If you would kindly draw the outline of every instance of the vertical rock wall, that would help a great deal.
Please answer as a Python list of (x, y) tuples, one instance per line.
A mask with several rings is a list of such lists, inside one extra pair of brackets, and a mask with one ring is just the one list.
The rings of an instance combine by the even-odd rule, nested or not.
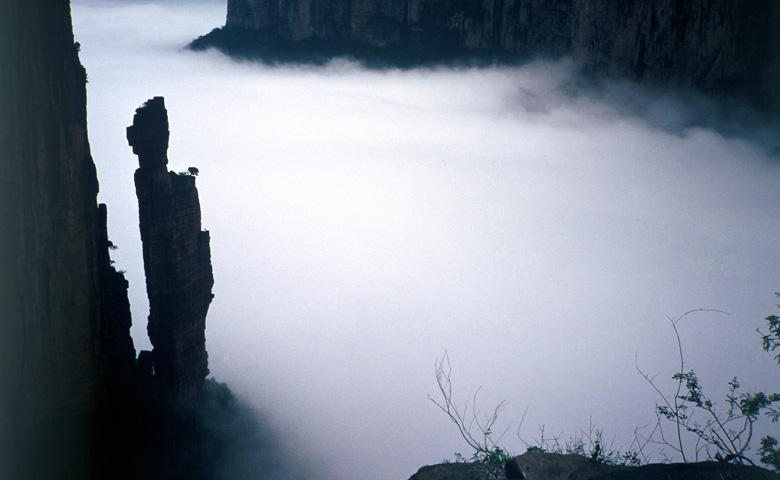
[(79, 62), (72, 35), (68, 1), (33, 0), (29, 2), (4, 2), (0, 8), (0, 43), (2, 67), (0, 82), (0, 163), (0, 316), (0, 376), (3, 382), (0, 427), (5, 458), (0, 458), (3, 479), (33, 477), (28, 468), (43, 476), (47, 467), (61, 469), (64, 479), (86, 474), (88, 421), (102, 367), (99, 342), (97, 238), (97, 181), (86, 138), (85, 73)]
[(168, 120), (163, 98), (155, 97), (138, 109), (132, 126), (127, 128), (127, 138), (139, 160), (140, 166), (135, 175), (144, 263), (150, 308), (148, 331), (152, 345), (155, 381), (174, 402), (187, 403), (193, 401), (202, 388), (208, 372), (205, 342), (205, 319), (212, 297), (213, 276), (210, 260), (209, 233), (201, 230), (201, 213), (194, 176), (167, 171)]
[(100, 278), (100, 297), (101, 343), (108, 372), (98, 401), (114, 409), (125, 410), (135, 397), (136, 353), (130, 330), (132, 322), (128, 292), (129, 285), (123, 273), (116, 270), (108, 252), (116, 246), (108, 238), (107, 221), (107, 206), (101, 203), (98, 207), (99, 222), (98, 255)]
[[(97, 408), (107, 395), (116, 368), (125, 368), (134, 362), (124, 279), (110, 265), (104, 219), (97, 206), (98, 181), (87, 138), (86, 107), (86, 74), (78, 59), (78, 45), (74, 43), (68, 0), (11, 0), (0, 3), (0, 380), (0, 478), (92, 478), (95, 464), (93, 435)], [(112, 358), (112, 344), (122, 344), (122, 360)]]
[[(97, 205), (98, 181), (87, 138), (86, 74), (78, 58), (79, 45), (74, 42), (68, 0), (9, 0), (0, 2), (0, 380), (0, 479), (196, 478), (198, 472), (176, 458), (194, 458), (179, 438), (200, 430), (184, 421), (192, 414), (178, 403), (161, 402), (157, 384), (179, 399), (191, 400), (199, 392), (207, 372), (204, 329), (212, 282), (208, 233), (200, 231), (200, 211), (193, 178), (166, 172), (167, 119), (162, 107), (164, 134), (159, 145), (141, 141), (137, 147), (147, 153), (137, 177), (144, 198), (156, 203), (142, 202), (142, 229), (145, 233), (145, 255), (150, 261), (153, 313), (150, 324), (161, 382), (139, 388), (126, 279), (111, 264), (106, 205)], [(160, 197), (158, 186), (168, 192)]]
[(780, 3), (769, 0), (692, 0), (684, 2), (669, 0), (644, 1), (604, 0), (573, 0), (572, 54), (591, 69), (640, 80), (698, 87), (706, 91), (728, 91), (736, 87), (752, 95), (777, 102), (780, 98), (780, 30)]
[(706, 91), (737, 93), (770, 108), (780, 109), (780, 2), (774, 0), (506, 0), (229, 0), (225, 27), (264, 32), (291, 41), (315, 38), (357, 42), (377, 47), (391, 46), (457, 49), (527, 55), (572, 56), (590, 70), (646, 81), (697, 87)]

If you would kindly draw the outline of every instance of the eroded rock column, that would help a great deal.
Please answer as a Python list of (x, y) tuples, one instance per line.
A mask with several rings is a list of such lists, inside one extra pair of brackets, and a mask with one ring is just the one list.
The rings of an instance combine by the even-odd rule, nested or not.
[(147, 290), (150, 306), (147, 330), (152, 344), (154, 383), (174, 401), (187, 403), (194, 400), (203, 385), (208, 372), (205, 338), (205, 318), (212, 299), (213, 276), (210, 260), (209, 232), (201, 230), (201, 212), (194, 176), (167, 171), (167, 152), (169, 135), (167, 114), (163, 97), (154, 97), (136, 110), (133, 125), (127, 128), (127, 138), (139, 160), (139, 167), (134, 174), (139, 207), (139, 218)]

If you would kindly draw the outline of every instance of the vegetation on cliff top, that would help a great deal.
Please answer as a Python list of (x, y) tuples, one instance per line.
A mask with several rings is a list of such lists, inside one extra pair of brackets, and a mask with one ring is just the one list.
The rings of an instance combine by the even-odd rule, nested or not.
[[(727, 463), (756, 465), (748, 455), (755, 442), (755, 427), (761, 418), (767, 418), (772, 424), (780, 421), (780, 393), (744, 392), (736, 376), (728, 382), (729, 389), (722, 407), (706, 393), (694, 369), (686, 370), (684, 351), (677, 324), (689, 315), (698, 312), (716, 312), (701, 309), (687, 312), (675, 319), (669, 318), (677, 343), (679, 368), (671, 377), (675, 382), (674, 392), (665, 394), (652, 377), (637, 367), (638, 371), (658, 395), (659, 400), (656, 404), (656, 421), (649, 434), (643, 435), (639, 426), (635, 431), (635, 439), (626, 451), (604, 441), (603, 431), (592, 426), (562, 442), (559, 437), (545, 437), (544, 427), (540, 427), (541, 435), (534, 445), (519, 437), (524, 415), (517, 430), (517, 436), (527, 447), (527, 451), (580, 454), (594, 462), (610, 465), (638, 466), (650, 462), (647, 450), (652, 446), (658, 447), (664, 462), (674, 461), (679, 457), (685, 464), (702, 458)], [(456, 452), (455, 459), (459, 462), (502, 464), (514, 457), (513, 453), (501, 444), (509, 426), (496, 436), (494, 430), (501, 413), (507, 405), (506, 401), (500, 402), (490, 414), (483, 414), (477, 407), (478, 388), (473, 396), (470, 407), (459, 408), (453, 399), (451, 379), (452, 369), (447, 352), (436, 364), (436, 377), (442, 400), (429, 398), (456, 426), (461, 436), (473, 451), (470, 458)], [(780, 449), (777, 439), (770, 435), (766, 435), (759, 440), (757, 451), (760, 463), (780, 473)], [(780, 348), (780, 317), (776, 315), (767, 316), (768, 333), (758, 330), (764, 351), (773, 352)], [(773, 357), (780, 366), (780, 353)]]

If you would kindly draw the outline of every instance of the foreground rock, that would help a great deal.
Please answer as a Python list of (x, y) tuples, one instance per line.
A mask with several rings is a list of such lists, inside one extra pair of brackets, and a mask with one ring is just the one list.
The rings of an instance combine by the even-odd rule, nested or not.
[(435, 465), (422, 467), (408, 480), (503, 480), (507, 478), (502, 465), (496, 465), (476, 463), (446, 463)]
[(509, 461), (505, 465), (505, 472), (508, 479), (527, 479), (550, 480), (561, 478), (568, 478), (572, 472), (593, 468), (601, 470), (612, 467), (595, 464), (584, 456), (572, 454), (562, 454), (535, 452), (528, 452)]
[(715, 462), (660, 464), (651, 464), (638, 467), (612, 466), (591, 462), (588, 458), (578, 455), (535, 452), (528, 452), (507, 462), (504, 466), (474, 463), (449, 463), (423, 467), (409, 479), (412, 480), (739, 480), (778, 480), (780, 476), (762, 468), (750, 466), (726, 464)]

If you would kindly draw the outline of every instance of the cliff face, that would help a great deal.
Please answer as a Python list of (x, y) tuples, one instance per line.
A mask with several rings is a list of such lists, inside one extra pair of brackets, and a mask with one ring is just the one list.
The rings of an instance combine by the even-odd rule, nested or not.
[(590, 68), (636, 79), (698, 87), (706, 91), (738, 91), (761, 101), (769, 101), (776, 107), (780, 106), (780, 36), (776, 29), (780, 22), (780, 3), (768, 0), (692, 0), (684, 2), (668, 1), (573, 0), (572, 54)]
[[(288, 41), (317, 40), (351, 42), (380, 48), (398, 47), (410, 54), (422, 50), (485, 52), (519, 55), (574, 56), (587, 70), (626, 77), (642, 81), (691, 86), (712, 92), (736, 93), (774, 109), (780, 109), (780, 35), (776, 32), (780, 21), (780, 3), (772, 0), (583, 0), (229, 0), (225, 30), (261, 32), (260, 39), (278, 38)], [(208, 36), (203, 41), (193, 43), (196, 48), (210, 44)], [(227, 49), (239, 47), (240, 41), (223, 44)], [(213, 44), (220, 46), (220, 40), (215, 35)]]
[(128, 292), (129, 285), (123, 273), (116, 271), (110, 258), (109, 250), (116, 248), (108, 238), (107, 223), (108, 214), (106, 204), (99, 204), (98, 209), (99, 222), (98, 259), (100, 278), (100, 316), (102, 357), (107, 368), (106, 376), (103, 382), (103, 391), (99, 400), (101, 404), (122, 408), (127, 406), (135, 394), (136, 352), (130, 332), (132, 322)]
[(446, 41), (453, 47), (460, 47), (472, 50), (502, 50), (512, 52), (525, 52), (531, 45), (535, 51), (543, 47), (543, 53), (566, 53), (570, 47), (571, 31), (571, 0), (352, 0), (228, 0), (226, 27), (272, 32), (285, 39), (296, 41), (316, 37), (358, 41), (382, 48), (398, 44), (425, 45), (437, 41)]
[[(0, 374), (0, 479), (174, 478), (175, 464), (184, 478), (197, 478), (191, 451), (176, 440), (204, 434), (201, 426), (191, 424), (201, 414), (178, 403), (169, 403), (163, 394), (174, 392), (176, 399), (192, 400), (200, 392), (207, 372), (204, 329), (212, 282), (207, 232), (200, 232), (200, 212), (193, 178), (167, 174), (164, 163), (141, 166), (137, 178), (145, 200), (140, 202), (153, 313), (149, 327), (155, 349), (157, 374), (152, 382), (140, 375), (130, 331), (131, 321), (126, 278), (111, 265), (106, 206), (97, 204), (98, 181), (87, 138), (86, 74), (78, 58), (79, 45), (74, 43), (68, 0), (13, 0), (0, 3)], [(167, 138), (167, 117), (163, 153), (140, 140), (137, 147), (150, 150), (152, 159), (164, 161)], [(168, 189), (160, 198), (155, 188)], [(185, 450), (190, 457), (177, 463)]]
[[(0, 163), (0, 378), (4, 379), (0, 394), (0, 442), (3, 447), (0, 462), (1, 478), (47, 478), (55, 472), (61, 478), (89, 478), (93, 447), (94, 413), (107, 394), (117, 370), (134, 361), (124, 278), (114, 270), (109, 259), (105, 217), (97, 206), (98, 182), (87, 139), (86, 116), (86, 74), (78, 59), (78, 46), (74, 44), (68, 1), (35, 0), (3, 2), (0, 8)], [(114, 345), (120, 345), (119, 352), (115, 355)]]
[(135, 175), (144, 263), (150, 308), (148, 331), (153, 348), (152, 357), (155, 380), (176, 402), (193, 402), (202, 388), (208, 373), (205, 343), (205, 319), (212, 297), (213, 276), (210, 260), (209, 233), (201, 230), (201, 213), (194, 176), (167, 172), (168, 120), (163, 97), (154, 97), (136, 111), (133, 124), (127, 130), (127, 138), (139, 160), (140, 166)]

